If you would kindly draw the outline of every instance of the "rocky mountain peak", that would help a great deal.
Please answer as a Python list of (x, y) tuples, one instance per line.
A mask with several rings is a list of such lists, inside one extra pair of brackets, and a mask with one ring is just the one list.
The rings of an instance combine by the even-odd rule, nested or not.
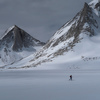
[(38, 40), (34, 38), (22, 29), (20, 28), (16, 25), (15, 25), (11, 27), (5, 32), (5, 33), (3, 37), (1, 39), (1, 44), (6, 45), (4, 44), (12, 43), (12, 48), (14, 51), (18, 51), (23, 49), (21, 48), (28, 48), (32, 46), (34, 47), (35, 46), (40, 46), (38, 45), (42, 46), (46, 43), (41, 42)]
[(46, 43), (44, 43), (34, 38), (22, 29), (20, 28), (16, 25), (15, 25), (13, 26), (8, 29), (7, 30), (1, 38), (0, 41), (0, 52), (1, 50), (0, 55), (0, 61), (1, 65), (0, 66), (3, 66), (14, 63), (28, 56), (29, 56), (34, 53), (41, 47)]

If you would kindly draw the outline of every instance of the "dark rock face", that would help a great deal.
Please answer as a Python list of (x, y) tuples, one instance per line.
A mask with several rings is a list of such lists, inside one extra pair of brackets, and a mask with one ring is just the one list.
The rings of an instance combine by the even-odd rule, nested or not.
[(23, 42), (24, 37), (24, 33), (22, 32), (21, 31), (18, 27), (15, 27), (13, 31), (14, 31), (14, 42), (13, 49), (14, 51), (18, 51), (20, 49), (24, 46), (24, 40)]

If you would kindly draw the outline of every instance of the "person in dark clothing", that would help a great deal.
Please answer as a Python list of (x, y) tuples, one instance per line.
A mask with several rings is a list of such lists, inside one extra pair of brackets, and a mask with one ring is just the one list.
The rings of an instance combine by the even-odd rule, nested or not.
[(72, 80), (72, 75), (70, 75), (70, 79), (68, 80)]

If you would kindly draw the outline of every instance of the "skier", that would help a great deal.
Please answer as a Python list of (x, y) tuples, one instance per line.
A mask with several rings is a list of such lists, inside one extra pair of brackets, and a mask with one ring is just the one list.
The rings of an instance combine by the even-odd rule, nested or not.
[(72, 75), (70, 75), (70, 79), (68, 80), (72, 80)]

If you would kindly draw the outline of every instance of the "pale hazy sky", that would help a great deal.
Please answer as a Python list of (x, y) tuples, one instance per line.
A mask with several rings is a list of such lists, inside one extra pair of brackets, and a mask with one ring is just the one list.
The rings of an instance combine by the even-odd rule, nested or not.
[(76, 15), (76, 13), (80, 11), (83, 8), (84, 2), (90, 3), (89, 2), (93, 0), (0, 0), (0, 34), (2, 34), (10, 27), (14, 25), (16, 25), (23, 29), (34, 37), (42, 41), (46, 42), (61, 26)]

